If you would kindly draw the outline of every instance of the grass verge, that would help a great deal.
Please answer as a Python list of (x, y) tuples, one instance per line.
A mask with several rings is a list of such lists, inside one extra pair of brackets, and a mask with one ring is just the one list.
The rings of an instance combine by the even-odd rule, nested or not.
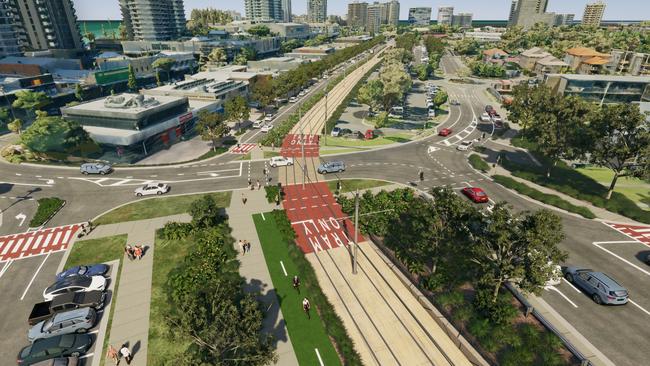
[[(188, 195), (164, 197), (138, 201), (124, 206), (119, 207), (99, 217), (95, 222), (97, 224), (110, 224), (120, 222), (140, 220), (179, 214), (187, 212), (192, 202), (205, 194), (197, 194), (195, 195)], [(220, 207), (228, 207), (232, 192), (217, 192), (215, 193), (210, 193), (215, 199)]]
[[(115, 282), (111, 301), (115, 301), (119, 288), (123, 256), (123, 249), (127, 242), (127, 235), (119, 235), (98, 239), (94, 239), (79, 241), (75, 242), (64, 267), (67, 268), (78, 265), (99, 263), (103, 263), (115, 260), (120, 260), (120, 270), (113, 279)], [(115, 308), (114, 303), (111, 307), (107, 324), (106, 332), (102, 349), (97, 352), (97, 357), (100, 357), (100, 366), (105, 364), (104, 350), (106, 349), (109, 342), (113, 315)]]
[[(358, 189), (361, 191), (377, 187), (385, 186), (393, 183), (379, 180), (353, 179), (345, 179), (341, 181), (342, 188), (340, 193), (354, 192)], [(331, 192), (335, 192), (337, 187), (337, 181), (327, 181), (327, 184)]]
[(264, 151), (264, 158), (269, 158), (273, 157), (280, 156), (280, 152), (278, 151)]
[(468, 158), (469, 162), (474, 169), (480, 170), (484, 172), (488, 172), (490, 168), (488, 163), (483, 160), (479, 155), (475, 154), (470, 154)]
[(36, 212), (29, 224), (30, 227), (38, 227), (42, 225), (64, 205), (65, 201), (59, 198), (55, 197), (50, 197), (48, 198), (44, 198), (38, 199), (38, 207)]
[[(309, 298), (314, 304), (316, 297), (311, 288), (318, 286), (303, 286), (299, 292), (293, 288), (291, 278), (297, 274), (306, 285), (307, 279), (290, 256), (273, 214), (267, 213), (263, 219), (261, 214), (255, 214), (253, 217), (265, 258), (282, 311), (299, 365), (318, 365), (319, 361), (315, 349), (318, 349), (324, 365), (341, 365), (340, 360), (325, 330), (323, 320), (316, 310), (311, 313), (312, 319), (308, 319), (302, 310), (301, 305), (303, 297)], [(288, 274), (285, 276), (283, 270)]]
[[(644, 204), (650, 206), (650, 183), (644, 181), (640, 179), (632, 177), (620, 177), (616, 186), (615, 192), (619, 192), (635, 202)], [(613, 177), (613, 172), (609, 169), (598, 167), (577, 168), (576, 170), (580, 173), (591, 178), (606, 187), (608, 187)]]
[(397, 143), (403, 143), (411, 141), (414, 135), (408, 134), (392, 134), (386, 136), (378, 137), (374, 139), (370, 140), (350, 139), (339, 137), (327, 137), (327, 142), (325, 146), (357, 147), (377, 146), (386, 145)]
[(574, 213), (578, 214), (586, 218), (591, 219), (597, 217), (587, 208), (574, 205), (558, 196), (544, 193), (528, 186), (509, 177), (498, 175), (493, 176), (493, 178), (496, 182), (504, 186), (515, 190), (520, 193), (530, 197), (536, 200), (562, 209)]

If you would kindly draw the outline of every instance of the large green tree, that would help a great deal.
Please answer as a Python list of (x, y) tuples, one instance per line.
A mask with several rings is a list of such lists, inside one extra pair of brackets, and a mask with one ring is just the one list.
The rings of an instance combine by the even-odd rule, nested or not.
[(21, 142), (32, 151), (37, 153), (60, 152), (67, 152), (92, 141), (87, 132), (79, 125), (73, 122), (67, 121), (60, 117), (47, 117), (42, 115), (25, 130), (21, 134)]
[(266, 25), (262, 24), (258, 24), (253, 26), (247, 30), (247, 33), (259, 37), (264, 37), (269, 36), (271, 32), (269, 27)]
[(129, 90), (133, 92), (137, 90), (137, 79), (133, 66), (129, 63), (128, 70), (128, 75), (127, 86)]
[(438, 108), (442, 105), (447, 102), (448, 98), (448, 96), (447, 92), (440, 90), (435, 95), (432, 100), (432, 101), (436, 106), (436, 108)]
[(212, 141), (213, 151), (216, 151), (217, 141), (228, 133), (229, 129), (225, 122), (224, 116), (219, 113), (209, 112), (204, 110), (199, 112), (197, 126), (197, 130), (204, 141)]
[(272, 81), (270, 77), (259, 77), (253, 84), (251, 88), (251, 99), (260, 103), (264, 108), (274, 102), (275, 94)]
[(242, 96), (237, 96), (227, 100), (224, 104), (225, 116), (230, 121), (235, 121), (239, 124), (250, 117), (250, 108), (248, 107), (246, 99)]
[(159, 70), (165, 71), (167, 75), (167, 79), (169, 82), (170, 78), (170, 73), (173, 67), (175, 66), (176, 62), (174, 59), (166, 57), (162, 57), (155, 60), (151, 65), (154, 69)]
[(224, 64), (227, 60), (227, 56), (224, 49), (222, 48), (216, 47), (211, 50), (211, 51), (207, 57), (209, 62), (215, 64), (219, 66)]
[(20, 90), (15, 93), (16, 98), (12, 104), (12, 108), (17, 108), (25, 110), (27, 113), (33, 116), (35, 111), (38, 110), (51, 103), (51, 99), (43, 92), (37, 92), (26, 90)]
[(359, 89), (357, 97), (358, 102), (365, 104), (369, 106), (371, 110), (376, 110), (381, 108), (383, 99), (383, 83), (378, 79), (370, 79), (362, 86)]
[(613, 171), (614, 175), (608, 190), (606, 199), (610, 199), (619, 177), (634, 176), (641, 177), (647, 174), (643, 161), (650, 159), (646, 154), (650, 145), (650, 125), (647, 121), (646, 116), (640, 112), (638, 104), (614, 104), (612, 105), (604, 105), (600, 108), (593, 111), (589, 118), (589, 131), (593, 139), (587, 141), (586, 149), (589, 153), (590, 163), (605, 167)]

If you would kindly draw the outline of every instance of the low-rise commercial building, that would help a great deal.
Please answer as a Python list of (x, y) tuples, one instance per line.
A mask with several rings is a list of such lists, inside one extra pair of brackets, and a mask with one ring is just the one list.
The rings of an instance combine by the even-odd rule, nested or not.
[(532, 70), (537, 62), (542, 59), (547, 57), (552, 56), (549, 52), (539, 47), (534, 47), (523, 52), (519, 56), (519, 64), (521, 68), (528, 70)]
[(247, 61), (247, 69), (253, 72), (264, 72), (279, 73), (284, 72), (295, 69), (305, 62), (305, 60), (299, 58), (289, 57), (274, 57), (255, 61)]
[(500, 42), (502, 38), (503, 32), (499, 32), (477, 31), (468, 31), (464, 33), (463, 37), (472, 39), (482, 43), (495, 42)]
[(154, 75), (156, 71), (152, 66), (153, 62), (160, 58), (170, 58), (176, 61), (171, 71), (180, 71), (184, 70), (189, 71), (196, 69), (198, 64), (193, 53), (187, 52), (163, 51), (156, 55), (150, 56), (131, 57), (112, 53), (104, 53), (99, 55), (95, 61), (98, 68), (103, 71), (125, 68), (132, 66), (137, 76), (145, 76)]
[(650, 77), (644, 76), (591, 75), (569, 74), (549, 74), (545, 76), (545, 83), (552, 88), (554, 92), (564, 95), (574, 95), (596, 103), (623, 103), (650, 102)]
[(564, 70), (566, 70), (569, 66), (567, 63), (551, 55), (547, 56), (547, 57), (537, 60), (532, 71), (539, 75), (559, 73)]
[(290, 57), (297, 58), (309, 61), (316, 61), (320, 60), (326, 56), (335, 52), (335, 48), (329, 45), (320, 45), (322, 46), (308, 47), (302, 47), (294, 49), (293, 51), (284, 55), (286, 57)]
[(186, 41), (165, 41), (161, 42), (141, 41), (123, 41), (122, 43), (124, 54), (131, 56), (136, 56), (157, 54), (163, 51), (182, 52), (189, 52), (195, 55), (208, 55), (215, 48), (221, 48), (225, 50), (229, 58), (232, 58), (239, 53), (245, 48), (251, 48), (255, 50), (257, 54), (261, 56), (275, 53), (279, 51), (281, 46), (282, 37), (268, 37), (260, 39), (247, 39), (243, 40), (233, 39), (214, 39), (207, 37), (195, 37)]

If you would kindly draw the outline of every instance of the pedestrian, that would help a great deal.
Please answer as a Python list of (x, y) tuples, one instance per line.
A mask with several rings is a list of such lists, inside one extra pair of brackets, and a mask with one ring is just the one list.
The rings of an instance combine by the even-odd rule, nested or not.
[(245, 240), (245, 244), (244, 242), (245, 248), (245, 252), (250, 252), (251, 245), (249, 241)]
[(246, 252), (246, 248), (245, 243), (244, 241), (240, 239), (238, 243), (240, 248), (241, 248), (242, 252), (242, 254), (243, 256)]
[(481, 139), (485, 139), (485, 132), (483, 132), (482, 135)]
[(247, 201), (247, 199), (245, 195), (244, 194), (243, 192), (241, 195), (242, 204), (243, 203), (245, 205)]
[(122, 345), (119, 352), (122, 358), (123, 357), (126, 361), (128, 366), (130, 364), (132, 360), (132, 356), (131, 352), (128, 347), (126, 343)]
[(140, 261), (143, 254), (143, 249), (141, 245), (135, 245), (134, 252), (134, 256)]
[(300, 294), (300, 280), (298, 276), (296, 275), (295, 274), (292, 281), (293, 285), (294, 289), (296, 289)]
[(112, 361), (116, 365), (120, 364), (119, 363), (119, 358), (118, 351), (111, 345), (109, 345), (106, 355), (106, 359), (107, 358)]
[(259, 190), (260, 190), (261, 186), (261, 184), (258, 178), (256, 181), (256, 189)]
[(424, 173), (422, 169), (420, 169), (418, 175), (419, 175), (419, 179), (420, 181), (424, 181)]
[(274, 142), (271, 142), (272, 151), (274, 151), (275, 147), (275, 146)]
[(277, 194), (276, 197), (275, 202), (276, 200), (276, 206), (279, 206), (280, 204), (280, 194)]
[(134, 259), (133, 248), (132, 249), (131, 245), (126, 245), (125, 248), (124, 252), (130, 260), (132, 260)]
[(302, 302), (303, 310), (306, 314), (308, 317), (309, 320), (310, 318), (310, 311), (311, 305), (308, 299), (305, 297)]
[(237, 143), (236, 147), (239, 151), (240, 147), (240, 143)]
[(248, 177), (247, 181), (248, 183), (249, 188), (250, 187), (252, 183), (252, 179), (249, 177)]

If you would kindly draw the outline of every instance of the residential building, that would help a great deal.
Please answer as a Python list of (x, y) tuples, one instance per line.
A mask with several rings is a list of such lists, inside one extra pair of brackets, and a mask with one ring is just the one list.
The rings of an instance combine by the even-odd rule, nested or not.
[(387, 15), (386, 24), (393, 25), (397, 25), (399, 21), (400, 8), (400, 4), (398, 0), (393, 0), (386, 3), (387, 9)]
[(650, 102), (650, 77), (646, 76), (593, 75), (563, 74), (550, 74), (545, 76), (545, 83), (552, 88), (554, 92), (563, 95), (574, 95), (579, 96), (586, 100), (598, 103), (627, 103)]
[(308, 6), (308, 13), (307, 15), (309, 23), (324, 23), (327, 18), (327, 0), (307, 0)]
[(280, 22), (284, 20), (284, 17), (282, 4), (282, 0), (244, 0), (246, 18), (251, 21), (265, 21), (270, 22), (275, 21)]
[(431, 7), (418, 7), (414, 8), (409, 8), (409, 15), (408, 20), (409, 24), (417, 26), (429, 26), (431, 19)]
[(20, 28), (20, 24), (17, 22), (16, 15), (10, 7), (10, 0), (2, 0), (0, 3), (4, 10), (0, 12), (0, 57), (18, 55), (21, 53), (22, 45), (21, 37), (24, 31)]
[(555, 14), (554, 24), (552, 25), (557, 26), (561, 26), (570, 25), (573, 23), (575, 16), (574, 14)]
[(288, 23), (292, 22), (292, 16), (291, 9), (292, 11), (291, 4), (291, 0), (282, 0), (281, 5), (283, 22)]
[(599, 74), (604, 70), (609, 62), (610, 55), (608, 54), (601, 53), (593, 49), (582, 47), (576, 47), (567, 50), (564, 61), (568, 64), (570, 69), (579, 74)]
[(595, 2), (586, 4), (584, 12), (582, 19), (582, 24), (589, 26), (596, 26), (596, 27), (600, 26), (606, 5), (603, 1), (597, 1)]
[(180, 37), (186, 31), (186, 24), (183, 1), (181, 0), (119, 0), (123, 18), (123, 24), (128, 35), (128, 40), (145, 41), (163, 41), (174, 40)]
[(439, 7), (438, 9), (437, 24), (440, 25), (450, 25), (452, 24), (452, 20), (454, 9), (455, 8), (450, 6), (446, 6), (444, 7)]
[(545, 50), (539, 47), (534, 47), (523, 52), (519, 56), (519, 66), (524, 69), (531, 71), (534, 69), (536, 63), (540, 60), (552, 55)]
[(367, 18), (366, 31), (372, 34), (377, 34), (380, 32), (380, 28), (382, 23), (382, 10), (386, 7), (382, 4), (376, 2), (373, 4), (369, 4), (367, 8)]
[(472, 24), (473, 14), (471, 13), (460, 13), (452, 16), (452, 26), (455, 26), (460, 27), (466, 29), (472, 28)]
[(499, 32), (477, 31), (466, 31), (463, 35), (464, 38), (470, 38), (482, 43), (493, 42), (497, 42), (501, 41), (502, 36), (504, 32)]
[(555, 57), (555, 56), (550, 55), (538, 60), (537, 60), (534, 66), (532, 71), (538, 75), (538, 76), (542, 76), (546, 74), (552, 74), (559, 73), (569, 68), (569, 64)]
[(354, 28), (365, 28), (367, 21), (368, 3), (364, 2), (354, 2), (348, 4), (347, 23), (348, 26)]
[(510, 55), (505, 51), (501, 49), (497, 48), (491, 48), (493, 49), (484, 50), (482, 53), (484, 62), (488, 62), (492, 60), (500, 59), (504, 59)]
[(514, 20), (516, 16), (518, 3), (518, 0), (513, 0), (511, 4), (508, 20), (508, 26), (512, 26), (515, 25)]
[(77, 19), (75, 10), (71, 0), (15, 0), (11, 2), (4, 2), (3, 7), (14, 14), (14, 18), (20, 26), (25, 48), (32, 50), (60, 50), (62, 55), (74, 55), (83, 49), (83, 45), (79, 29), (77, 25)]
[(521, 26), (525, 29), (528, 29), (538, 23), (543, 23), (549, 25), (553, 25), (555, 22), (555, 13), (546, 13), (548, 0), (517, 0), (512, 3), (511, 8), (509, 26)]
[(617, 50), (612, 50), (610, 60), (606, 67), (609, 72), (613, 74), (640, 76), (650, 76), (650, 54), (629, 51)]

